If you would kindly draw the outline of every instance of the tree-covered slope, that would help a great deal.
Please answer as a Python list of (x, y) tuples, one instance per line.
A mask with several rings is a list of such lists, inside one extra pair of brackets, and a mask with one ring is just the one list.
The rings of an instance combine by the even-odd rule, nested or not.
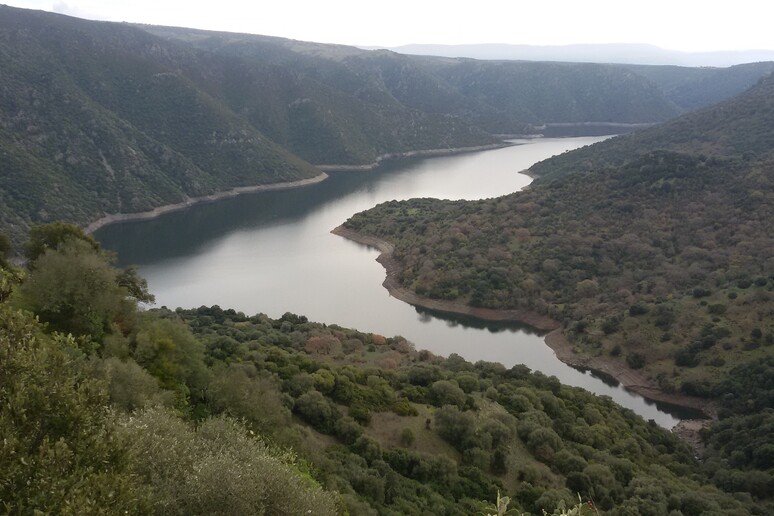
[[(568, 63), (490, 62), (462, 60), (438, 70), (439, 75), (466, 95), (507, 113), (517, 120), (535, 125), (556, 122), (603, 122), (636, 123), (658, 122), (676, 116), (680, 110), (671, 102), (649, 81), (627, 70), (608, 65)], [(507, 133), (514, 128), (482, 117), (480, 124), (493, 132)]]
[(432, 109), (399, 95), (395, 96), (385, 84), (392, 59), (388, 54), (383, 64), (378, 55), (349, 47), (299, 42), (286, 39), (165, 27), (140, 26), (145, 30), (171, 41), (180, 42), (205, 52), (220, 62), (222, 76), (216, 81), (208, 79), (202, 85), (275, 141), (315, 164), (361, 164), (374, 162), (381, 155), (423, 149), (464, 147), (495, 143), (499, 140), (449, 110), (447, 104), (460, 101), (461, 95), (443, 90), (445, 86), (418, 66), (406, 74), (404, 84), (409, 88), (419, 88), (427, 98), (431, 98), (442, 109)]
[[(737, 489), (752, 493), (733, 496), (712, 485), (687, 446), (674, 435), (612, 402), (518, 365), (510, 369), (491, 363), (469, 364), (456, 355), (442, 360), (402, 339), (317, 323), (289, 312), (278, 319), (204, 306), (193, 310), (137, 310), (136, 302), (146, 297), (144, 282), (131, 272), (115, 269), (96, 243), (71, 226), (36, 227), (26, 248), (31, 259), (25, 271), (9, 267), (0, 249), (0, 427), (0, 499), (6, 512), (133, 512), (157, 514), (416, 514), (463, 515), (489, 512), (499, 493), (510, 498), (509, 509), (534, 514), (556, 514), (581, 500), (586, 514), (612, 513), (750, 514), (765, 511), (767, 494), (737, 482)], [(754, 485), (770, 487), (769, 478)]]
[[(136, 212), (235, 187), (308, 178), (317, 172), (307, 163), (358, 165), (373, 163), (381, 156), (417, 150), (457, 148), (499, 143), (494, 135), (536, 131), (545, 122), (658, 122), (677, 115), (681, 110), (654, 81), (623, 66), (561, 63), (493, 62), (412, 56), (259, 36), (87, 21), (64, 16), (3, 6), (0, 10), (0, 140), (3, 172), (0, 182), (0, 223), (18, 244), (29, 224), (60, 219), (84, 225), (106, 214)], [(760, 66), (726, 70), (727, 84), (736, 85), (761, 71)], [(668, 74), (676, 88), (696, 81), (691, 70), (674, 69)], [(708, 89), (724, 81), (704, 82), (696, 91)]]
[[(735, 100), (682, 117), (661, 127), (618, 138), (545, 161), (532, 170), (547, 174), (527, 191), (492, 200), (452, 203), (430, 200), (387, 203), (352, 217), (345, 226), (395, 243), (394, 257), (403, 265), (402, 284), (421, 295), (492, 308), (527, 308), (548, 314), (564, 324), (564, 332), (578, 349), (590, 355), (612, 356), (644, 371), (665, 390), (681, 389), (690, 394), (710, 395), (715, 384), (734, 366), (769, 354), (774, 337), (771, 294), (774, 247), (774, 163), (770, 154), (774, 137), (770, 107), (774, 101), (774, 81), (771, 77)], [(684, 152), (658, 150), (662, 146)]]
[(547, 314), (561, 323), (561, 331), (575, 353), (615, 369), (639, 369), (659, 390), (707, 397), (719, 406), (720, 421), (705, 429), (705, 471), (722, 489), (769, 497), (772, 490), (772, 352), (774, 345), (774, 158), (771, 153), (774, 136), (774, 78), (770, 77), (736, 98), (645, 131), (613, 139), (547, 160), (531, 169), (542, 176), (526, 191), (496, 199), (472, 202), (450, 202), (428, 199), (386, 203), (352, 217), (346, 227), (393, 243), (402, 285), (423, 296), (490, 308), (524, 308)]
[(694, 68), (673, 66), (641, 66), (623, 65), (628, 69), (652, 81), (663, 91), (667, 98), (684, 110), (688, 111), (711, 105), (730, 98), (752, 87), (758, 80), (774, 71), (774, 62), (767, 61), (736, 65), (725, 68), (699, 67)]
[(179, 63), (196, 59), (195, 55), (130, 26), (89, 22), (60, 16), (3, 7), (0, 22), (0, 146), (4, 154), (0, 191), (3, 226), (17, 239), (31, 222), (61, 219), (84, 224), (107, 213), (140, 211), (233, 187), (309, 178), (319, 172), (272, 142), (214, 98), (206, 94), (179, 71)]
[(668, 150), (698, 155), (729, 157), (740, 157), (749, 161), (770, 157), (774, 146), (774, 76), (769, 75), (743, 93), (729, 100), (687, 114), (658, 126), (606, 141), (538, 163), (531, 168), (532, 172), (540, 177), (539, 181), (546, 181), (568, 174), (587, 171), (607, 166), (618, 166), (654, 150)]
[(366, 51), (347, 47), (324, 45), (257, 36), (219, 33), (171, 28), (143, 27), (155, 34), (194, 45), (212, 52), (288, 66), (337, 90), (343, 90), (361, 100), (386, 105), (396, 101), (409, 108), (436, 115), (452, 115), (494, 134), (533, 132), (533, 126), (549, 122), (661, 122), (681, 112), (651, 81), (622, 67), (571, 63), (493, 62), (403, 55), (388, 51)]

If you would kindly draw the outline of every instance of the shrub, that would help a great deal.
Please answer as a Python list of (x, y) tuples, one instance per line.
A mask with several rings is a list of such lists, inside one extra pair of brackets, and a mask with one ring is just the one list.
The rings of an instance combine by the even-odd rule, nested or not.
[(405, 447), (410, 447), (414, 443), (415, 439), (415, 434), (411, 428), (406, 427), (401, 430), (400, 435), (400, 443)]
[(627, 355), (626, 359), (627, 365), (633, 369), (639, 369), (643, 367), (646, 363), (646, 359), (644, 355), (638, 352), (634, 352)]
[(231, 418), (215, 418), (204, 421), (196, 431), (168, 411), (157, 409), (150, 409), (123, 420), (119, 427), (120, 434), (129, 447), (129, 465), (131, 470), (153, 489), (153, 512), (175, 514), (336, 514), (335, 496), (325, 492), (312, 480), (299, 472), (295, 465), (296, 458), (292, 453), (273, 449), (249, 434), (245, 428)]

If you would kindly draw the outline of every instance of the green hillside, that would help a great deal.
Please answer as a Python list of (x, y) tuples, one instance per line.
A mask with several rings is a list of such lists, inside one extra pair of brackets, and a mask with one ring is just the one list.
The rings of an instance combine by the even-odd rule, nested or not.
[(774, 338), (774, 327), (768, 314), (774, 251), (772, 171), (774, 76), (731, 101), (684, 116), (661, 126), (620, 137), (541, 162), (531, 170), (541, 176), (529, 190), (494, 200), (452, 203), (427, 199), (387, 203), (352, 217), (345, 226), (396, 243), (395, 257), (403, 263), (402, 284), (421, 295), (496, 309), (527, 308), (549, 315), (564, 324), (566, 334), (586, 353), (620, 356), (650, 373), (664, 388), (697, 390), (693, 380), (714, 382), (735, 365), (767, 352), (754, 342)]
[(622, 65), (626, 68), (652, 81), (663, 91), (667, 98), (686, 111), (701, 108), (730, 98), (751, 87), (762, 77), (774, 72), (774, 62), (759, 62), (732, 66), (725, 68), (701, 67), (692, 68), (673, 66), (644, 66)]
[(368, 51), (348, 47), (314, 44), (276, 38), (142, 26), (156, 35), (187, 43), (214, 53), (291, 67), (295, 70), (302, 70), (304, 75), (337, 90), (343, 90), (365, 102), (385, 106), (395, 103), (430, 114), (455, 116), (491, 133), (508, 134), (531, 132), (532, 126), (550, 122), (661, 122), (681, 112), (652, 82), (621, 67), (567, 63), (496, 62), (400, 55), (386, 50)]
[(0, 144), (4, 157), (0, 187), (2, 227), (17, 241), (31, 223), (61, 219), (84, 224), (110, 213), (141, 211), (238, 186), (296, 180), (314, 176), (320, 172), (271, 141), (179, 72), (176, 61), (192, 59), (196, 56), (129, 26), (82, 21), (73, 18), (1, 7), (0, 26), (0, 115), (4, 122), (0, 128)]
[(618, 166), (654, 150), (667, 150), (697, 155), (738, 158), (748, 161), (762, 160), (771, 157), (774, 146), (774, 79), (770, 74), (744, 93), (730, 100), (685, 115), (661, 125), (607, 141), (538, 163), (531, 168), (532, 172), (541, 177), (540, 181), (546, 181), (572, 173), (588, 171), (608, 166)]
[(544, 161), (530, 170), (540, 176), (528, 190), (497, 199), (472, 202), (449, 202), (427, 199), (385, 203), (351, 218), (345, 227), (390, 242), (396, 247), (393, 256), (401, 266), (400, 284), (422, 296), (495, 309), (521, 308), (555, 318), (575, 355), (612, 369), (638, 369), (658, 390), (704, 397), (720, 405), (721, 420), (706, 431), (708, 468), (730, 463), (736, 472), (719, 474), (714, 481), (725, 489), (738, 489), (734, 480), (757, 478), (765, 485), (772, 481), (771, 440), (772, 399), (771, 363), (774, 346), (774, 210), (774, 116), (774, 77), (769, 77), (738, 97), (653, 128), (606, 141)]
[(509, 497), (509, 510), (532, 514), (556, 514), (581, 502), (584, 514), (660, 514), (676, 511), (686, 515), (763, 513), (771, 480), (734, 476), (735, 488), (748, 494), (732, 496), (711, 484), (718, 475), (735, 475), (732, 468), (719, 465), (711, 472), (704, 471), (686, 444), (669, 432), (612, 402), (519, 365), (507, 370), (502, 365), (482, 362), (471, 364), (454, 355), (445, 360), (415, 349), (407, 340), (312, 322), (290, 312), (275, 320), (261, 314), (252, 316), (216, 306), (187, 310), (137, 310), (137, 300), (148, 300), (145, 283), (130, 270), (115, 269), (96, 243), (71, 226), (37, 226), (26, 248), (30, 261), (25, 271), (8, 266), (0, 249), (0, 395), (0, 499), (6, 512), (189, 514), (416, 514), (463, 515), (488, 513), (500, 495)]
[(521, 134), (535, 131), (546, 122), (602, 122), (635, 123), (664, 121), (680, 113), (680, 91), (706, 92), (705, 100), (729, 93), (763, 71), (765, 66), (736, 67), (721, 71), (722, 81), (698, 75), (689, 69), (658, 70), (604, 65), (553, 63), (495, 62), (423, 57), (259, 36), (87, 21), (60, 15), (0, 6), (0, 151), (3, 157), (0, 181), (0, 225), (18, 245), (31, 224), (59, 219), (84, 225), (108, 214), (137, 212), (237, 187), (305, 179), (320, 173), (310, 165), (358, 165), (374, 163), (381, 156), (418, 150), (468, 147), (501, 142), (494, 134)]

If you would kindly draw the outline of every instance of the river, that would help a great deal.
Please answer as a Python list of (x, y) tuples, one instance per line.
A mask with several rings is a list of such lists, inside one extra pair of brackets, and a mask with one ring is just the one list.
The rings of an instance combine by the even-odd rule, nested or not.
[(519, 140), (515, 146), (451, 156), (393, 161), (372, 171), (331, 173), (328, 180), (303, 188), (245, 195), (166, 214), (152, 220), (118, 223), (102, 228), (94, 234), (104, 247), (118, 252), (121, 265), (137, 264), (159, 306), (192, 307), (218, 305), (251, 314), (262, 312), (276, 318), (287, 312), (305, 315), (311, 320), (392, 336), (401, 335), (420, 348), (445, 356), (455, 352), (470, 361), (497, 361), (508, 367), (522, 363), (534, 370), (558, 377), (561, 382), (612, 397), (616, 402), (669, 429), (689, 414), (676, 407), (653, 403), (607, 380), (577, 370), (559, 361), (538, 332), (515, 324), (489, 323), (431, 313), (396, 300), (381, 285), (386, 272), (375, 260), (379, 252), (329, 233), (353, 214), (385, 201), (422, 197), (471, 200), (494, 197), (520, 190), (532, 181), (520, 172), (540, 160), (605, 138), (601, 137)]

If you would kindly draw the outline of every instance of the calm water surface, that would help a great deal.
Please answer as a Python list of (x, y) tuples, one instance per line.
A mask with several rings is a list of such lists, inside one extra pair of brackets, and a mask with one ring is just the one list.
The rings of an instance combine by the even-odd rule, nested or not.
[(402, 335), (420, 348), (445, 356), (455, 352), (470, 361), (486, 360), (500, 362), (509, 367), (520, 363), (558, 378), (565, 384), (583, 387), (600, 395), (608, 395), (622, 405), (666, 427), (672, 427), (684, 413), (664, 405), (654, 404), (614, 384), (562, 364), (535, 331), (512, 324), (492, 324), (443, 316), (415, 308), (390, 296), (381, 285), (386, 273), (375, 260), (379, 252), (329, 233), (353, 214), (385, 201), (424, 197), (471, 200), (498, 196), (520, 190), (532, 180), (518, 172), (547, 157), (604, 139), (600, 137), (575, 138), (523, 140), (518, 146), (461, 155), (394, 162), (370, 172), (338, 172), (322, 183), (300, 189), (245, 195), (211, 204), (200, 205), (148, 221), (128, 222), (105, 227), (95, 235), (106, 248), (118, 251), (122, 264), (137, 264), (161, 307), (195, 307), (214, 304), (251, 314), (262, 312), (276, 318), (287, 312), (302, 314), (314, 321), (332, 323), (389, 336)]

